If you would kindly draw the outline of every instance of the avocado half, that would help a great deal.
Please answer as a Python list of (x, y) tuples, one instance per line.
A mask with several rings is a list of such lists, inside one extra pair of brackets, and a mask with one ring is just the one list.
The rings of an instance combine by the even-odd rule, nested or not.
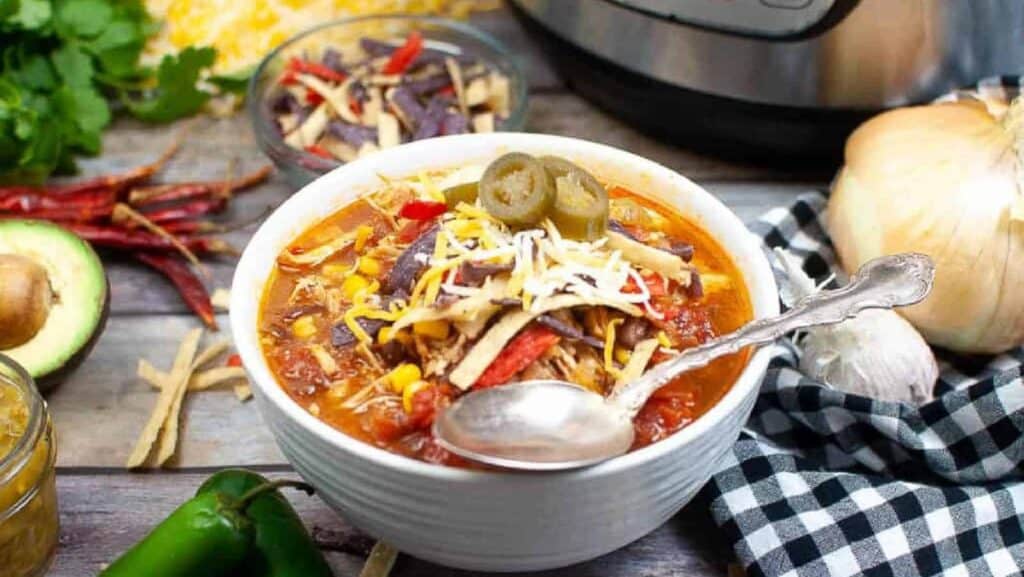
[[(0, 352), (14, 359), (33, 376), (39, 389), (44, 391), (56, 385), (80, 364), (88, 354), (105, 325), (109, 310), (109, 287), (103, 266), (98, 256), (89, 244), (60, 226), (47, 222), (27, 220), (1, 220), (0, 225), (0, 255), (16, 255), (32, 261), (44, 270), (49, 283), (49, 310), (37, 331), (26, 341)], [(0, 278), (0, 296), (4, 295), (5, 278)]]

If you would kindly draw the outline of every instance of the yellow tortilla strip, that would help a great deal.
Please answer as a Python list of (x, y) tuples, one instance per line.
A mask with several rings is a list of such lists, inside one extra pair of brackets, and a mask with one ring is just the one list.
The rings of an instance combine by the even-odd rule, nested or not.
[(658, 339), (651, 338), (641, 341), (636, 345), (625, 366), (616, 381), (615, 388), (635, 380), (642, 376), (651, 358), (660, 345)]
[(221, 310), (227, 311), (229, 308), (231, 297), (230, 289), (218, 288), (214, 290), (211, 296), (211, 302), (214, 307)]
[(489, 318), (502, 308), (492, 303), (492, 300), (501, 298), (505, 294), (507, 281), (503, 279), (494, 279), (482, 288), (479, 293), (462, 299), (448, 306), (442, 307), (426, 306), (413, 308), (404, 313), (392, 326), (392, 331), (396, 332), (416, 323), (425, 321), (444, 320), (467, 322), (480, 317)]
[[(184, 395), (191, 367), (194, 360), (203, 329), (196, 329), (189, 332), (181, 344), (175, 359), (168, 386), (164, 387), (161, 391), (154, 409), (126, 463), (127, 468), (137, 468), (144, 464), (160, 432), (164, 428), (170, 414), (174, 413), (176, 418), (181, 399)], [(176, 436), (177, 428), (173, 426)]]
[(464, 391), (472, 386), (480, 376), (500, 353), (504, 347), (520, 330), (537, 317), (551, 311), (582, 306), (606, 306), (620, 310), (632, 316), (642, 316), (642, 312), (638, 307), (625, 303), (620, 303), (597, 298), (590, 298), (573, 294), (562, 294), (547, 299), (529, 311), (519, 310), (506, 314), (472, 347), (449, 376), (449, 381)]
[(624, 259), (629, 262), (646, 268), (667, 278), (674, 279), (684, 286), (689, 286), (691, 280), (691, 269), (681, 258), (665, 251), (654, 248), (616, 232), (609, 231), (607, 235), (608, 241), (607, 248), (620, 251)]
[(250, 385), (247, 382), (245, 383), (236, 384), (233, 389), (236, 397), (240, 402), (244, 402), (252, 397), (252, 393)]
[[(207, 390), (232, 381), (247, 380), (247, 375), (243, 367), (216, 367), (193, 374), (189, 382), (188, 391), (193, 392)], [(147, 382), (154, 388), (158, 390), (162, 389), (169, 375), (154, 368), (147, 360), (140, 360), (138, 370), (138, 376)]]
[[(195, 356), (196, 346), (192, 346), (192, 356), (193, 360), (182, 368), (176, 361), (171, 374), (167, 381), (169, 388), (174, 391), (174, 397), (168, 414), (158, 439), (157, 454), (155, 462), (155, 466), (163, 466), (175, 452), (179, 436), (180, 416), (180, 410), (188, 389), (188, 384), (196, 367)], [(201, 330), (196, 336), (196, 345), (201, 335)]]
[(388, 577), (399, 553), (398, 550), (382, 541), (377, 541), (374, 545), (360, 573), (359, 577)]

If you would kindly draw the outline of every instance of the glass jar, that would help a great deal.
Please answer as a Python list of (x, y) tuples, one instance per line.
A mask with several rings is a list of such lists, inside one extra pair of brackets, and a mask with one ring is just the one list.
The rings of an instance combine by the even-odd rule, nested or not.
[(59, 523), (55, 477), (56, 446), (52, 426), (45, 402), (38, 391), (32, 378), (10, 358), (0, 354), (0, 564), (4, 577), (40, 577), (46, 573), (55, 554), (59, 532)]

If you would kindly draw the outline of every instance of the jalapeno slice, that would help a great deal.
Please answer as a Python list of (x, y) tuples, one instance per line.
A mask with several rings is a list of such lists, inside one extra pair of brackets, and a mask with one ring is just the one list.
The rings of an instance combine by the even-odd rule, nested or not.
[(523, 153), (509, 153), (498, 158), (486, 168), (479, 185), (479, 195), (484, 208), (493, 216), (511, 226), (528, 226), (536, 224), (547, 216), (555, 199), (554, 183), (551, 176), (537, 159)]
[(454, 209), (461, 201), (470, 204), (474, 204), (478, 196), (479, 183), (475, 182), (469, 182), (452, 186), (443, 191), (446, 204), (449, 210)]
[(607, 191), (593, 175), (570, 161), (558, 157), (546, 156), (539, 159), (555, 183), (555, 201), (549, 213), (550, 218), (562, 234), (568, 238), (579, 240), (594, 240), (605, 235), (609, 214), (609, 203)]

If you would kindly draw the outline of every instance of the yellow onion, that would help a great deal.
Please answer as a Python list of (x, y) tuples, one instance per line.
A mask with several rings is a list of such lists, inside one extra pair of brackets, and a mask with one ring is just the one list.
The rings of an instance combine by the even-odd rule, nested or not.
[(900, 311), (931, 344), (970, 353), (997, 353), (1024, 343), (1024, 215), (1022, 153), (1024, 149), (1024, 101), (1016, 100), (1009, 107), (1001, 101), (965, 101), (897, 109), (872, 118), (857, 129), (846, 143), (845, 164), (834, 184), (828, 212), (828, 228), (844, 268), (851, 273), (865, 262), (880, 255), (912, 251), (926, 253), (936, 262), (937, 271), (934, 290), (923, 303)]

